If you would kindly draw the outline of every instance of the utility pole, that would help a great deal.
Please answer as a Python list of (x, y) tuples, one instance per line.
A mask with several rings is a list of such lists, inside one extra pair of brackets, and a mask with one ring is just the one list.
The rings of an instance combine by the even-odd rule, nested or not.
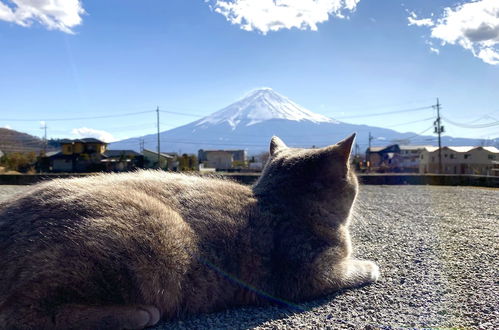
[(46, 122), (41, 122), (43, 123), (41, 129), (44, 129), (44, 135), (43, 144), (44, 142), (43, 149), (43, 154), (46, 155), (47, 151), (47, 126)]
[(437, 118), (434, 123), (434, 133), (438, 134), (438, 156), (439, 160), (438, 171), (439, 174), (442, 174), (442, 158), (441, 147), (442, 149), (441, 142), (441, 135), (444, 131), (444, 126), (441, 126), (440, 108), (441, 106), (439, 102), (439, 98), (437, 98), (437, 103), (434, 107), (437, 111)]
[(143, 138), (140, 138), (139, 147), (140, 152), (143, 153), (144, 149), (144, 147), (145, 143)]
[(161, 168), (160, 159), (160, 124), (159, 109), (159, 105), (156, 110), (157, 114), (157, 154), (158, 168)]
[(371, 143), (374, 138), (371, 134), (371, 132), (369, 132), (369, 144), (367, 155), (366, 154), (367, 164), (368, 165), (367, 167), (369, 173), (371, 166), (371, 161), (370, 157), (371, 153)]

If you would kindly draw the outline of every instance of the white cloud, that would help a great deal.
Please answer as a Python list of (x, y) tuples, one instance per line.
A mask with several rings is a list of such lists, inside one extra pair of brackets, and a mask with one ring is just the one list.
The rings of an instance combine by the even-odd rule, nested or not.
[(410, 17), (409, 15), (408, 19), (409, 23), (408, 25), (411, 26), (411, 25), (422, 26), (433, 26), (434, 24), (433, 20), (428, 18), (422, 19), (418, 19), (416, 14), (413, 12), (409, 12)]
[(72, 129), (71, 133), (77, 138), (90, 138), (90, 137), (98, 139), (108, 143), (113, 142), (117, 140), (112, 134), (106, 131), (93, 129), (92, 128), (82, 127), (83, 128), (78, 128)]
[(73, 33), (72, 28), (82, 23), (81, 15), (85, 13), (80, 0), (0, 0), (0, 20), (14, 23), (26, 27), (30, 26), (33, 22), (37, 22), (45, 26), (50, 30), (59, 30), (68, 33)]
[(495, 50), (491, 48), (482, 48), (484, 49), (480, 49), (477, 55), (477, 57), (481, 58), (484, 62), (495, 65), (499, 64), (499, 52), (497, 49)]
[(440, 49), (436, 48), (434, 44), (431, 40), (426, 40), (425, 43), (430, 46), (429, 47), (430, 52), (437, 54), (437, 55), (440, 54)]
[(9, 125), (4, 125), (3, 128), (7, 129), (11, 129), (13, 128)]
[(354, 11), (360, 0), (204, 0), (213, 3), (212, 8), (214, 11), (226, 17), (228, 21), (233, 24), (240, 25), (243, 30), (252, 31), (256, 30), (265, 35), (270, 31), (277, 31), (281, 29), (286, 29), (297, 28), (303, 30), (310, 29), (316, 32), (317, 28), (317, 24), (327, 21), (330, 15), (339, 18), (346, 18), (345, 13)]
[(440, 50), (436, 48), (432, 47), (430, 47), (430, 51), (436, 54), (439, 54), (440, 52)]
[[(474, 56), (491, 65), (499, 65), (499, 0), (475, 0), (477, 1), (468, 2), (453, 8), (445, 8), (444, 12), (441, 18), (435, 19), (428, 19), (434, 24), (425, 26), (431, 26), (431, 37), (435, 39), (439, 39), (443, 45), (447, 44), (458, 45), (472, 52)], [(410, 13), (409, 19), (409, 26), (416, 17)]]

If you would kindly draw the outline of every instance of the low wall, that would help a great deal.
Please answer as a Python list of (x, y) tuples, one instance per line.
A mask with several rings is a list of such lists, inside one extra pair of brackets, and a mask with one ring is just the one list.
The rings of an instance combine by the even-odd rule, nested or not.
[(462, 175), (449, 175), (427, 174), (423, 175), (407, 174), (364, 174), (358, 176), (360, 183), (370, 185), (432, 185), (455, 186), (469, 186), (492, 187), (499, 187), (499, 176)]
[(29, 185), (44, 181), (58, 178), (62, 178), (81, 177), (90, 175), (92, 174), (84, 174), (76, 173), (74, 174), (0, 174), (0, 185)]
[[(456, 186), (470, 186), (493, 187), (499, 188), (499, 176), (458, 175), (438, 175), (428, 174), (424, 175), (410, 174), (362, 174), (358, 176), (360, 184), (375, 185), (433, 185)], [(34, 174), (30, 175), (18, 174), (4, 174), (0, 176), (0, 185), (29, 185), (43, 181), (58, 178), (65, 178), (86, 176), (92, 174)], [(219, 173), (226, 177), (238, 182), (245, 184), (252, 184), (261, 176), (257, 173)]]
[[(492, 187), (499, 187), (499, 176), (460, 175), (439, 175), (427, 174), (423, 175), (413, 174), (358, 174), (359, 183), (369, 185), (432, 185), (455, 186), (469, 186)], [(251, 174), (241, 175), (229, 173), (223, 175), (237, 181), (246, 184), (252, 184), (259, 178), (259, 174)]]

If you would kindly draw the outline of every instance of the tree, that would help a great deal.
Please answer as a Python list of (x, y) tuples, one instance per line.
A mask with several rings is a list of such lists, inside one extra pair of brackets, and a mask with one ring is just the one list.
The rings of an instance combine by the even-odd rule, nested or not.
[(266, 151), (261, 153), (256, 156), (256, 159), (264, 165), (267, 163), (268, 159), (270, 156), (269, 152)]
[(12, 153), (8, 153), (4, 155), (0, 159), (0, 165), (6, 168), (6, 170), (21, 172), (22, 173), (26, 173), (34, 170), (37, 159), (35, 152), (22, 153), (18, 152), (14, 152)]
[(196, 170), (198, 165), (198, 160), (196, 156), (192, 155), (182, 154), (182, 156), (178, 158), (179, 163), (179, 167), (180, 171), (189, 171)]
[(62, 139), (54, 139), (52, 138), (47, 140), (47, 146), (51, 149), (59, 149), (61, 147), (61, 143)]

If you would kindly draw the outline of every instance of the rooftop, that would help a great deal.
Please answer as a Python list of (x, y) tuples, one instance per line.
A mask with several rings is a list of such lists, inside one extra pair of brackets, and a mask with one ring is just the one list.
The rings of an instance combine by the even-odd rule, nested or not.
[[(483, 149), (489, 152), (494, 153), (499, 153), (499, 149), (495, 147), (491, 146), (445, 146), (441, 149), (448, 149), (454, 151), (454, 152), (465, 153), (475, 149)], [(436, 152), (439, 148), (435, 146), (425, 146), (399, 145), (400, 150), (425, 150), (429, 152)], [(378, 152), (386, 150), (397, 145), (390, 145), (388, 146), (381, 146), (371, 147), (370, 151), (374, 153), (374, 152)]]
[(425, 145), (401, 145), (399, 146), (401, 150), (421, 150), (429, 148), (434, 148), (433, 146)]
[[(166, 153), (160, 152), (160, 156), (168, 159), (173, 159), (176, 157), (172, 155)], [(157, 151), (153, 151), (148, 149), (144, 149), (143, 152), (151, 153), (156, 154), (157, 154)]]
[(59, 142), (62, 144), (75, 143), (94, 143), (107, 144), (107, 143), (97, 139), (93, 138), (85, 138), (81, 139), (63, 139)]
[(118, 157), (125, 156), (129, 157), (142, 156), (141, 154), (136, 152), (132, 150), (106, 150), (103, 154), (103, 156), (107, 158), (112, 157)]

